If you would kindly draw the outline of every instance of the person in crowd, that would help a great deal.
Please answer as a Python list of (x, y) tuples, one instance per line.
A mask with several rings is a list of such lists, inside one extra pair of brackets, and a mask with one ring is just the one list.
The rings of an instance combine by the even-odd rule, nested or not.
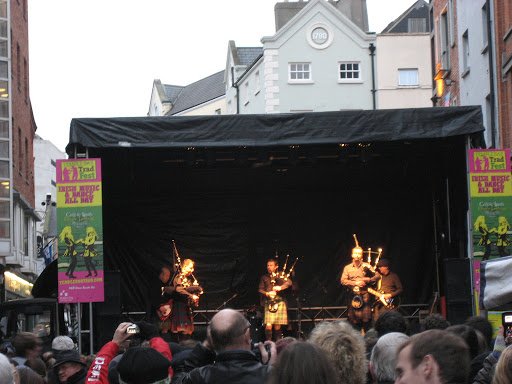
[(207, 337), (204, 342), (196, 345), (191, 354), (177, 370), (173, 383), (187, 384), (192, 383), (202, 383), (261, 384), (265, 382), (269, 369), (276, 363), (277, 353), (275, 343), (268, 341), (258, 344), (260, 359), (251, 350), (250, 323), (242, 314), (232, 309), (223, 309), (213, 316), (207, 331)]
[(460, 337), (444, 330), (428, 330), (413, 336), (407, 341), (399, 347), (396, 367), (395, 372), (396, 377), (395, 384), (462, 384), (467, 383), (470, 362), (469, 355), (469, 350), (464, 340)]
[(373, 309), (374, 320), (378, 319), (380, 314), (397, 309), (399, 296), (404, 291), (400, 279), (396, 273), (391, 271), (390, 267), (391, 265), (389, 259), (380, 259), (377, 265), (377, 269), (381, 277), (377, 283), (377, 289), (382, 295), (376, 299)]
[(380, 273), (369, 273), (368, 265), (362, 261), (363, 254), (363, 250), (356, 242), (356, 246), (351, 250), (352, 262), (344, 267), (341, 277), (341, 284), (351, 290), (351, 299), (349, 303), (348, 318), (351, 324), (362, 332), (366, 332), (371, 327), (372, 314), (369, 294), (367, 290), (369, 284), (374, 283), (380, 279)]
[(512, 335), (507, 335), (505, 338), (503, 327), (501, 325), (499, 331), (494, 343), (494, 348), (488, 355), (483, 362), (482, 367), (478, 372), (475, 377), (473, 381), (474, 384), (490, 384), (492, 381), (495, 367), (500, 357), (502, 352), (508, 347), (512, 345)]
[(397, 332), (390, 332), (380, 337), (372, 350), (369, 364), (369, 368), (373, 384), (382, 384), (393, 383), (395, 378), (395, 369), (397, 358), (397, 352), (399, 347), (403, 344), (408, 341), (409, 337), (403, 333)]
[[(59, 382), (56, 374), (53, 368), (56, 362), (59, 358), (61, 354), (67, 351), (75, 350), (75, 345), (72, 339), (67, 336), (62, 335), (60, 336), (56, 336), (52, 341), (51, 352), (46, 352), (52, 355), (46, 355), (47, 359), (46, 361), (47, 369), (47, 380), (48, 384), (56, 384)], [(43, 354), (43, 360), (45, 355)]]
[(47, 375), (47, 370), (46, 365), (42, 358), (37, 357), (39, 358), (28, 359), (25, 363), (26, 366), (30, 368), (40, 376), (45, 379)]
[(167, 333), (170, 327), (169, 324), (169, 319), (171, 315), (172, 306), (173, 302), (173, 295), (175, 291), (173, 284), (173, 273), (172, 268), (166, 264), (161, 266), (159, 275), (159, 279), (161, 284), (159, 295), (156, 312), (159, 324), (159, 328), (163, 333)]
[(273, 331), (275, 332), (274, 339), (276, 341), (282, 338), (282, 332), (281, 327), (288, 324), (287, 303), (281, 292), (292, 286), (292, 281), (290, 278), (284, 279), (278, 271), (278, 261), (274, 258), (269, 258), (266, 265), (267, 270), (267, 274), (261, 276), (259, 284), (259, 292), (262, 296), (262, 305), (264, 309), (265, 336), (267, 340), (273, 340)]
[[(141, 338), (149, 341), (149, 348), (145, 347), (133, 347), (128, 349), (120, 359), (115, 368), (117, 371), (122, 382), (129, 384), (134, 383), (135, 384), (169, 383), (173, 375), (173, 371), (171, 367), (172, 354), (168, 343), (163, 340), (159, 335), (158, 329), (156, 325), (142, 321), (135, 324)], [(127, 328), (135, 326), (132, 323), (124, 322), (119, 324), (113, 336), (112, 340), (104, 345), (97, 354), (87, 373), (87, 383), (109, 384), (109, 365), (120, 350), (128, 347), (129, 340), (135, 333), (129, 333)]]
[(16, 367), (15, 369), (11, 364), (9, 360), (5, 355), (0, 353), (0, 384), (13, 384), (14, 382), (13, 371), (16, 371)]
[(24, 366), (27, 359), (31, 359), (39, 357), (42, 351), (42, 343), (39, 337), (32, 333), (26, 332), (20, 332), (13, 337), (12, 342), (16, 355), (12, 359), (16, 362), (18, 366)]
[(512, 383), (512, 346), (508, 346), (501, 354), (497, 363), (495, 369), (494, 375), (492, 380), (492, 384), (508, 384)]
[(25, 365), (26, 366), (21, 366), (17, 368), (18, 372), (19, 379), (21, 384), (45, 384), (45, 379), (33, 370), (29, 368), (29, 367)]
[(357, 330), (352, 327), (350, 323), (343, 321), (329, 322), (325, 321), (316, 325), (310, 334), (309, 341), (323, 349), (333, 364), (336, 372), (336, 384), (363, 384), (366, 382), (367, 367), (367, 362), (365, 354), (365, 344), (363, 338)]
[(480, 332), (480, 334), (484, 337), (485, 345), (480, 345), (480, 353), (482, 353), (490, 351), (493, 345), (492, 338), (493, 340), (493, 328), (492, 324), (488, 321), (486, 317), (481, 315), (479, 316), (472, 316), (467, 319), (463, 324), (467, 325)]
[(276, 351), (278, 356), (287, 346), (297, 341), (297, 339), (293, 337), (289, 336), (288, 336), (276, 341)]
[(275, 366), (272, 370), (266, 383), (271, 384), (295, 383), (308, 384), (330, 384), (336, 382), (336, 374), (331, 362), (326, 355), (325, 351), (319, 347), (311, 343), (302, 341), (295, 341), (290, 344), (283, 350), (279, 356)]
[(436, 329), (440, 330), (444, 330), (445, 329), (451, 325), (441, 314), (434, 313), (427, 316), (425, 318), (422, 323), (422, 331)]
[(53, 371), (58, 380), (58, 384), (84, 384), (87, 371), (85, 363), (82, 362), (80, 355), (76, 350), (67, 350), (60, 353), (53, 367)]
[(466, 325), (460, 324), (456, 324), (458, 325), (453, 325), (447, 328), (446, 327), (446, 331), (453, 333), (463, 338), (469, 348), (470, 358), (472, 360), (477, 356), (479, 352), (478, 337), (476, 331), (472, 328)]
[(406, 320), (402, 314), (395, 311), (391, 311), (382, 313), (377, 319), (375, 323), (374, 327), (377, 332), (379, 337), (391, 332), (407, 333), (407, 329), (408, 329)]

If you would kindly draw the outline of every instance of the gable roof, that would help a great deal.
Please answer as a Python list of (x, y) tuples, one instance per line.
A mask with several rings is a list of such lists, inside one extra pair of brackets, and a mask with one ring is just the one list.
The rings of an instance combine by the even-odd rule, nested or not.
[(272, 36), (266, 36), (261, 39), (263, 44), (277, 41), (283, 36), (297, 23), (309, 12), (316, 7), (323, 7), (329, 14), (333, 15), (341, 21), (352, 31), (354, 36), (356, 36), (363, 41), (375, 41), (375, 33), (368, 33), (364, 31), (348, 17), (327, 1), (323, 0), (310, 0), (304, 8), (303, 8), (289, 21)]
[(248, 65), (246, 66), (253, 64), (256, 59), (263, 53), (263, 48), (261, 47), (237, 47), (237, 52), (239, 61), (238, 65)]
[(171, 85), (165, 85), (164, 87), (166, 95), (175, 96), (170, 100), (173, 102), (173, 106), (168, 114), (173, 115), (188, 109), (225, 95), (224, 75), (224, 71), (220, 71), (216, 73), (183, 87)]
[(165, 96), (165, 101), (169, 101), (173, 103), (176, 99), (181, 91), (183, 90), (184, 86), (180, 86), (163, 84), (164, 85), (162, 85)]
[[(424, 32), (429, 32), (429, 8), (427, 3), (423, 0), (418, 0), (413, 4), (404, 12), (396, 19), (387, 25), (387, 26), (381, 33), (409, 33), (407, 20), (410, 18), (424, 18), (426, 21), (426, 29)], [(418, 31), (411, 31), (414, 32), (420, 32)]]

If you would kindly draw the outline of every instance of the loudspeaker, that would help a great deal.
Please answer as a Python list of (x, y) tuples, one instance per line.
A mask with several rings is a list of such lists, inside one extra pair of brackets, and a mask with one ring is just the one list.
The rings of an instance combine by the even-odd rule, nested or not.
[(104, 293), (105, 301), (101, 303), (95, 303), (95, 310), (97, 315), (102, 316), (115, 316), (119, 317), (121, 312), (121, 308), (120, 287), (121, 287), (120, 272), (118, 271), (104, 271)]
[(445, 289), (447, 312), (447, 320), (452, 324), (462, 324), (468, 317), (472, 316), (472, 305), (471, 274), (472, 272), (470, 258), (458, 258), (456, 259), (444, 259), (444, 265)]

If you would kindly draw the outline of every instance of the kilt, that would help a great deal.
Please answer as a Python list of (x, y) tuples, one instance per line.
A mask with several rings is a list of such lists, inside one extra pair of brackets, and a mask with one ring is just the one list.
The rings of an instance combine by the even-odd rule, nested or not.
[(268, 310), (268, 305), (265, 303), (264, 324), (288, 325), (287, 306), (285, 301), (280, 301), (278, 304), (278, 310), (273, 313)]
[(192, 314), (192, 311), (190, 307), (187, 302), (180, 301), (174, 300), (172, 311), (169, 320), (170, 321), (169, 328), (170, 332), (175, 333), (181, 332), (187, 334), (192, 334), (194, 329)]
[(349, 302), (348, 317), (349, 321), (353, 324), (358, 324), (362, 322), (366, 323), (372, 320), (372, 309), (369, 301), (369, 293), (365, 292), (360, 293), (363, 299), (363, 304), (361, 308), (357, 309), (353, 308)]

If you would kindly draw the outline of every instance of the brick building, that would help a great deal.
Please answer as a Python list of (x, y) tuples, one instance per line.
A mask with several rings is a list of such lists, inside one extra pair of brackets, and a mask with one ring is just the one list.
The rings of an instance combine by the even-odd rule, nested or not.
[(499, 115), (499, 130), (503, 148), (512, 148), (512, 3), (509, 1), (496, 1), (494, 13), (495, 19), (496, 49), (496, 64), (497, 100)]
[(27, 0), (0, 0), (0, 263), (9, 270), (4, 275), (5, 279), (3, 299), (27, 296), (28, 290), (17, 290), (24, 279), (33, 280), (36, 274), (36, 248), (35, 225), (39, 218), (34, 209), (34, 167), (33, 144), (36, 128), (32, 112), (29, 89), (28, 11)]

